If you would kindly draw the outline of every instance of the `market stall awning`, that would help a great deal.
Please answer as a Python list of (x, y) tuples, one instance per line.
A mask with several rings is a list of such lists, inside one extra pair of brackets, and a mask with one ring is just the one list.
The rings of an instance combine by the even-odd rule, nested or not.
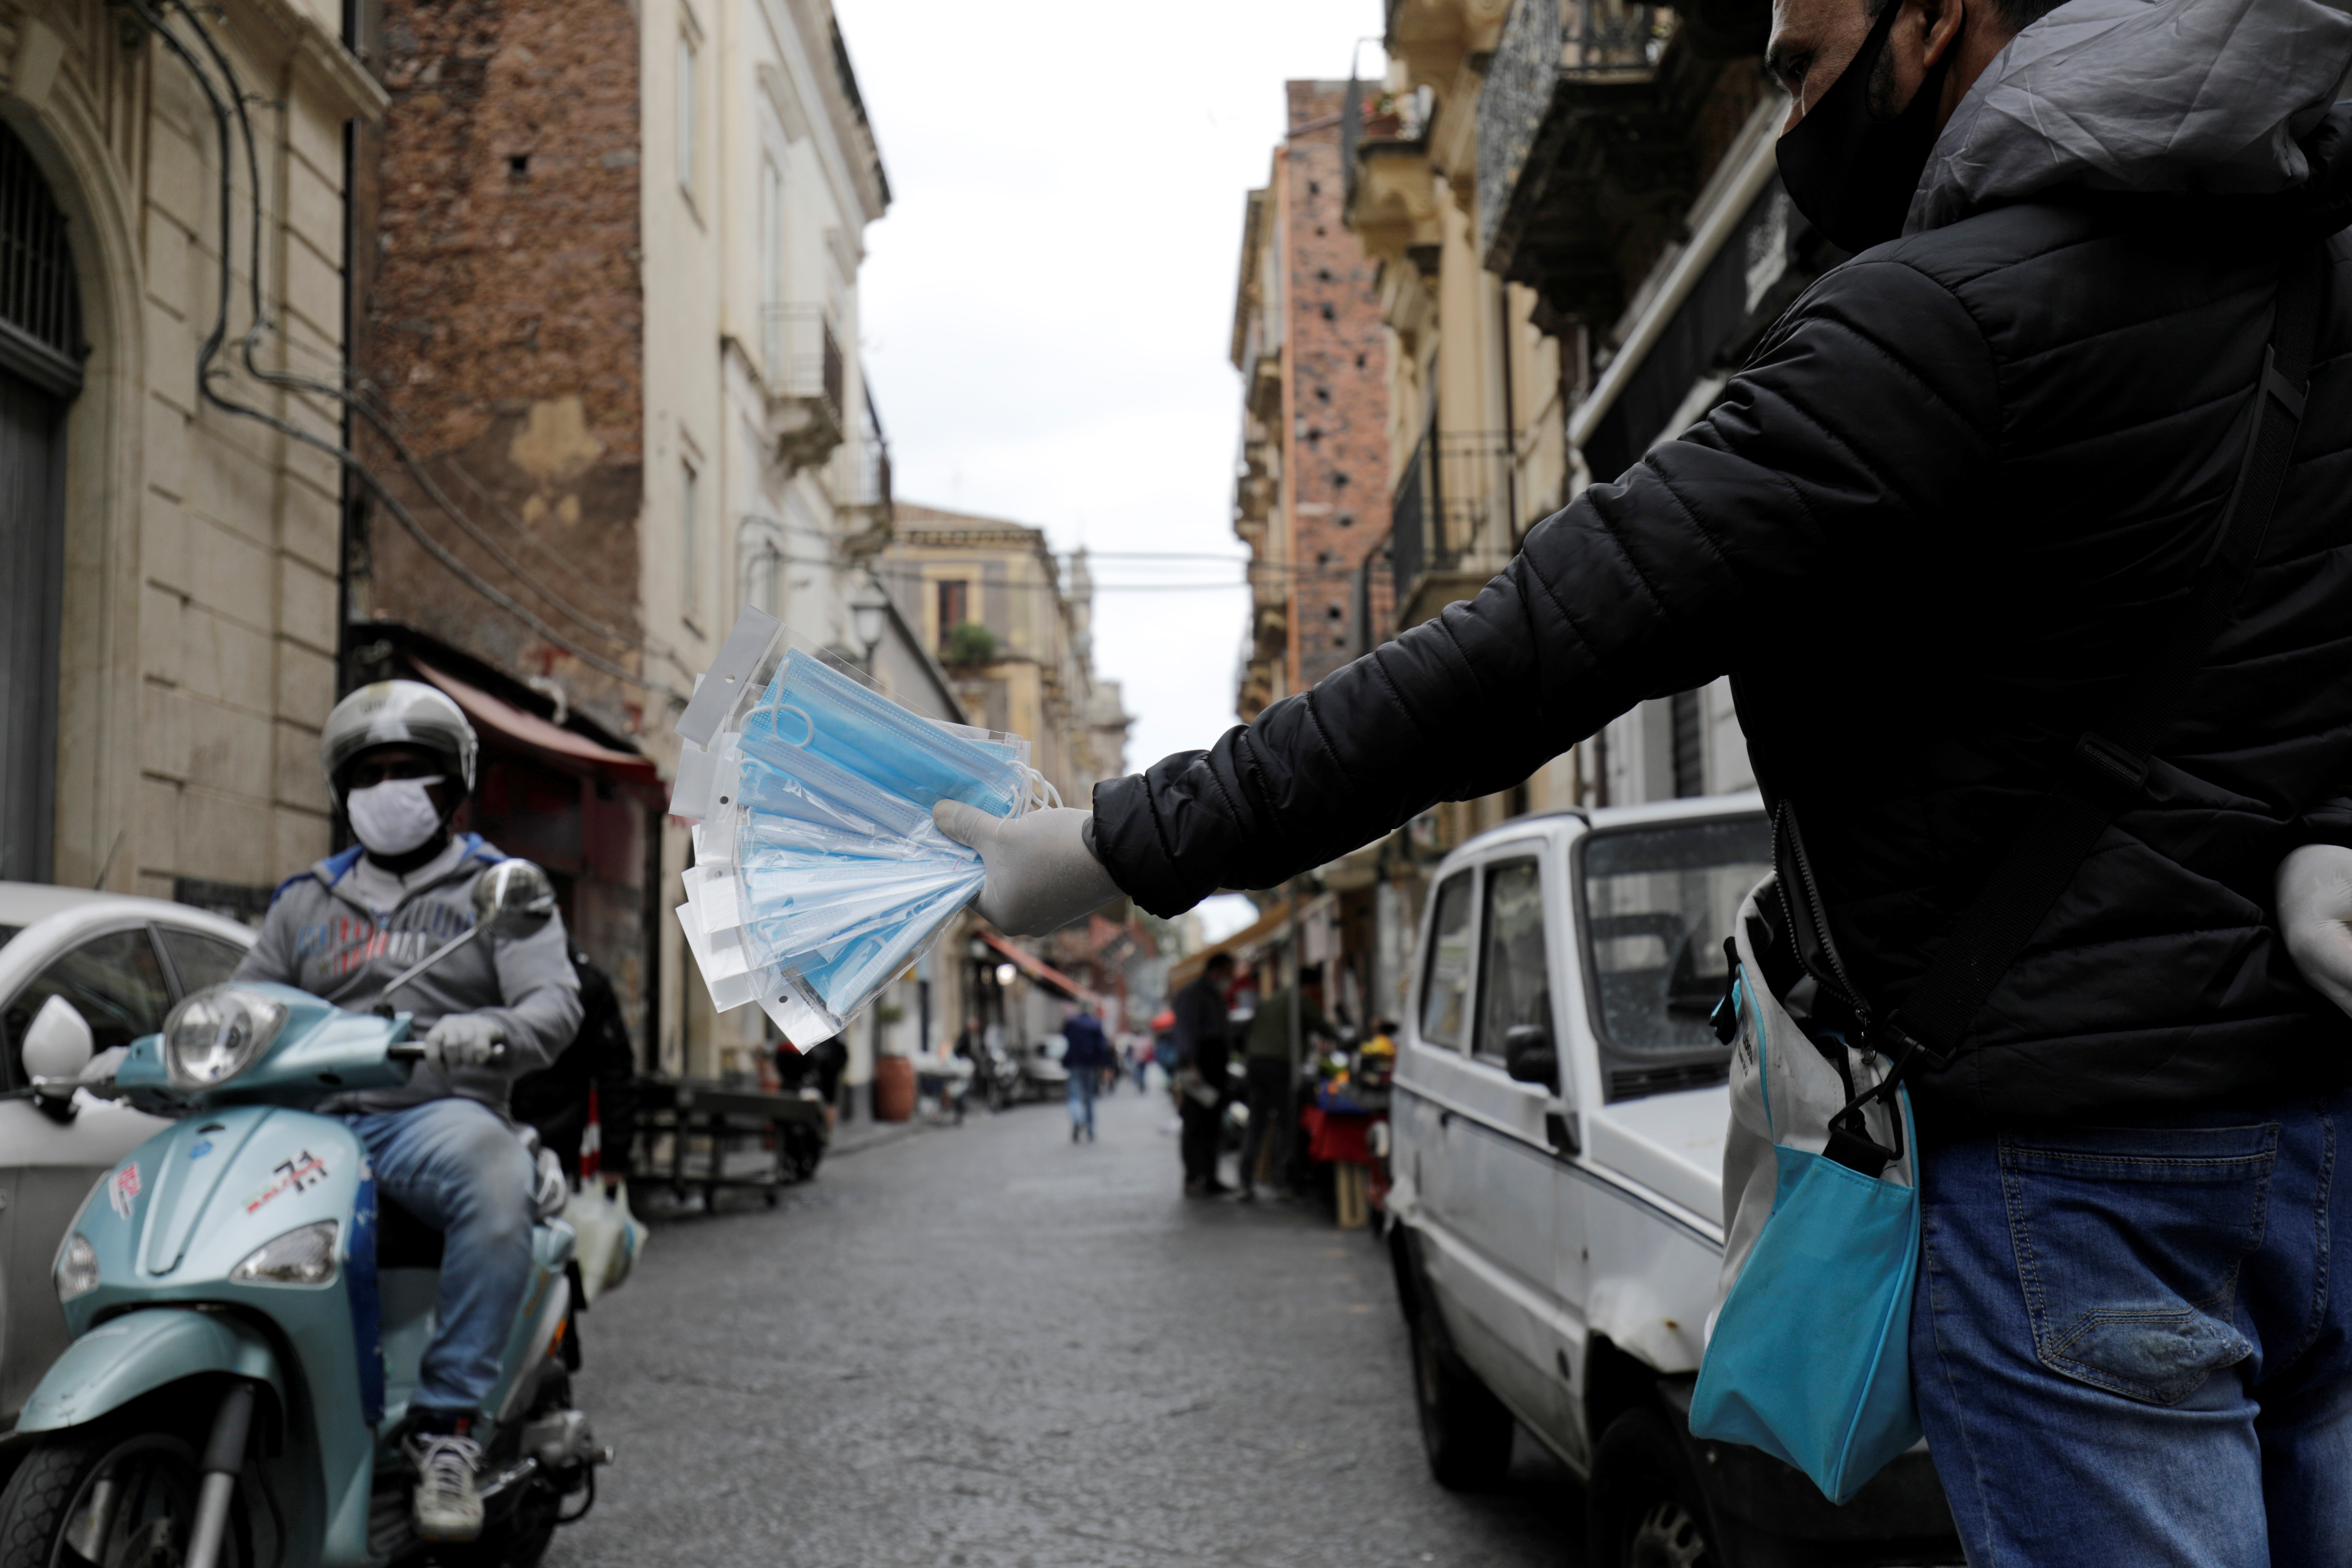
[(1212, 956), (1221, 952), (1239, 953), (1279, 935), (1290, 917), (1291, 906), (1288, 900), (1276, 904), (1244, 929), (1175, 962), (1169, 970), (1168, 984), (1171, 994), (1198, 977)]
[(652, 762), (639, 754), (614, 750), (530, 712), (430, 666), (411, 654), (407, 659), (421, 677), (451, 697), (476, 724), (503, 741), (541, 755), (570, 770), (599, 773), (626, 782), (659, 788), (659, 773)]
[(1097, 1011), (1102, 1005), (1101, 998), (1093, 991), (1039, 958), (991, 931), (979, 931), (981, 940), (998, 952), (1034, 980)]

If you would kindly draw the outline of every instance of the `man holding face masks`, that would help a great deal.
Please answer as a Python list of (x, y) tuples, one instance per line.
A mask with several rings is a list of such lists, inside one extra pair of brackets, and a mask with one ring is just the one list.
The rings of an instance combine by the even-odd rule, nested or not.
[[(530, 1279), (534, 1164), (506, 1110), (512, 1079), (546, 1067), (574, 1037), (583, 1014), (562, 921), (557, 917), (528, 935), (478, 940), (403, 986), (390, 1001), (413, 1015), (426, 1051), (405, 1087), (341, 1095), (319, 1109), (348, 1116), (368, 1151), (381, 1193), (446, 1234), (437, 1324), (411, 1408), (416, 1531), (425, 1541), (467, 1542), (478, 1534), (483, 1515), (474, 1476), (481, 1456), (470, 1431), (495, 1381), (505, 1340)], [(360, 842), (283, 883), (236, 979), (287, 984), (357, 1010), (373, 1006), (387, 982), (473, 925), (472, 884), (504, 856), (474, 834), (453, 835), (450, 819), (473, 789), (478, 741), (459, 708), (441, 691), (415, 681), (370, 684), (336, 705), (321, 736), (321, 760), (332, 795)]]
[(1486, 589), (1218, 740), (1096, 788), (1092, 807), (998, 821), (947, 805), (938, 818), (988, 861), (981, 913), (1012, 933), (1045, 931), (1122, 892), (1165, 919), (1220, 888), (1272, 888), (1447, 801), (1505, 791), (1638, 701), (1730, 677), (1758, 778), (1818, 897), (1779, 912), (1811, 986), (1833, 969), (1870, 1005), (1867, 1043), (1904, 1058), (1918, 1116), (1924, 1241), (1909, 1344), (1918, 1412), (1972, 1563), (2352, 1563), (2352, 1293), (2330, 1261), (2352, 1255), (2352, 106), (2331, 103), (2352, 59), (2352, 15), (2314, 0), (1776, 0), (1767, 65), (1790, 98), (1780, 172), (1799, 211), (1854, 258), (1823, 276), (1769, 330), (1708, 416), (1535, 527)]

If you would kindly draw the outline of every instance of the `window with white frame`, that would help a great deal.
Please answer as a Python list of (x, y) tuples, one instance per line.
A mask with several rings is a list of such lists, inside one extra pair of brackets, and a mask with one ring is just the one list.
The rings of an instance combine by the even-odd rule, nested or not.
[(678, 177), (681, 188), (690, 199), (696, 192), (696, 134), (698, 113), (698, 52), (692, 38), (682, 32), (677, 43), (677, 137)]
[(783, 353), (784, 262), (783, 258), (783, 184), (782, 172), (772, 157), (761, 162), (759, 215), (760, 284), (766, 364), (771, 378), (781, 385)]
[(691, 460), (682, 463), (680, 512), (681, 567), (681, 601), (683, 616), (691, 621), (698, 617), (702, 592), (702, 573), (700, 542), (701, 524), (698, 492), (698, 474)]

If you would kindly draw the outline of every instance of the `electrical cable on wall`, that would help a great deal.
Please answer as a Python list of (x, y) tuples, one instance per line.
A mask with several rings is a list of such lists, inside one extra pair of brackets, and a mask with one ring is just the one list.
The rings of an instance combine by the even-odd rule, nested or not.
[(269, 325), (263, 301), (260, 259), (262, 192), (257, 145), (235, 70), (187, 0), (164, 0), (194, 23), (199, 40), (221, 71), (224, 85), (215, 81), (183, 39), (145, 0), (124, 0), (129, 9), (188, 69), (211, 108), (221, 144), (220, 201), (223, 240), (215, 321), (197, 355), (199, 397), (227, 414), (252, 421), (333, 458), (369, 491), (432, 558), (473, 590), (586, 665), (625, 683), (684, 703), (687, 694), (606, 658), (566, 635), (515, 596), (483, 578), (423, 528), (410, 510), (358, 453), (264, 410), (223, 395), (215, 384), (233, 372), (216, 362), (227, 338), (232, 295), (235, 160), (240, 128), (255, 195), (249, 276), (254, 322), (240, 340), (240, 358), (247, 374), (268, 387), (326, 397), (355, 412), (392, 447), (402, 466), (427, 497), (530, 589), (585, 629), (641, 653), (677, 662), (676, 654), (586, 615), (548, 588), (481, 532), (432, 479), (383, 413), (355, 387), (266, 370), (256, 360), (256, 343)]

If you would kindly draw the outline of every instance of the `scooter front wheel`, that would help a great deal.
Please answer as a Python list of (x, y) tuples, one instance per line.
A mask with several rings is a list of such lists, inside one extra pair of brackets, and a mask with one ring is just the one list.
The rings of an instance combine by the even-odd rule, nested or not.
[[(152, 1406), (134, 1408), (85, 1426), (38, 1438), (0, 1495), (0, 1568), (140, 1568), (184, 1560), (196, 1511), (201, 1479), (196, 1446), (166, 1426)], [(240, 1490), (232, 1506), (218, 1560), (221, 1568), (250, 1568), (255, 1561), (250, 1523)]]

